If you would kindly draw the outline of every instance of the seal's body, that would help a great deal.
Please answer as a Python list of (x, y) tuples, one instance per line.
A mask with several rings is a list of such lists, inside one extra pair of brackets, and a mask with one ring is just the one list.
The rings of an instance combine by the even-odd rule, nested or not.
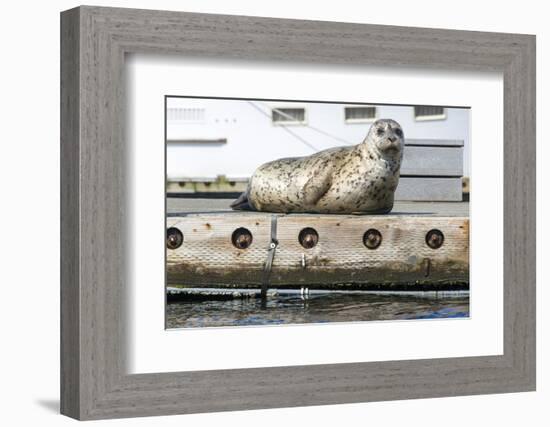
[(394, 193), (398, 183), (400, 166), (403, 154), (404, 140), (403, 132), (399, 124), (393, 120), (383, 119), (373, 123), (364, 141), (356, 146), (331, 148), (306, 157), (284, 158), (263, 164), (254, 173), (245, 192), (230, 206), (234, 209), (245, 209), (272, 212), (353, 213), (389, 213), (393, 207)]

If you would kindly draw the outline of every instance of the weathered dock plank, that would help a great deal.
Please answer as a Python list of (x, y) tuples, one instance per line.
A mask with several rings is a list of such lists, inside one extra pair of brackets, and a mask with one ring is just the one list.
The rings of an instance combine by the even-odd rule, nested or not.
[[(465, 216), (419, 216), (399, 215), (374, 216), (289, 214), (277, 216), (277, 246), (270, 278), (271, 286), (289, 286), (302, 284), (320, 287), (337, 283), (364, 284), (380, 284), (456, 282), (465, 283), (469, 278), (469, 219)], [(167, 250), (167, 280), (169, 284), (181, 284), (198, 286), (241, 285), (260, 285), (271, 234), (271, 214), (251, 212), (209, 212), (181, 214), (167, 217), (167, 227), (179, 230), (183, 237), (181, 246)], [(253, 239), (247, 248), (237, 248), (232, 241), (233, 233), (239, 228), (248, 230)], [(312, 227), (318, 235), (318, 243), (310, 248), (303, 247), (299, 240), (300, 231)], [(368, 230), (377, 230), (382, 238), (379, 246), (374, 249), (367, 248), (363, 237)], [(429, 247), (426, 234), (435, 229), (440, 231), (444, 237), (442, 245), (437, 248)]]
[[(438, 216), (454, 217), (459, 216), (469, 216), (469, 202), (428, 202), (406, 201), (396, 201), (390, 215), (423, 216), (427, 217)], [(168, 215), (172, 216), (185, 215), (191, 213), (210, 213), (219, 212), (246, 214), (246, 212), (236, 212), (231, 210), (230, 205), (235, 199), (229, 198), (194, 198), (168, 197), (166, 206)]]

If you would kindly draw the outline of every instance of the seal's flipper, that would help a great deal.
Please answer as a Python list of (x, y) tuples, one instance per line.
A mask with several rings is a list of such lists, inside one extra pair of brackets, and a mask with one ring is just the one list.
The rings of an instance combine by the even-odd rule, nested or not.
[(247, 192), (243, 192), (236, 200), (231, 203), (230, 207), (234, 210), (253, 210), (252, 207), (249, 202)]
[(315, 174), (308, 180), (304, 186), (302, 191), (304, 200), (307, 205), (314, 206), (326, 193), (330, 188), (332, 183), (331, 174), (326, 169), (323, 173)]

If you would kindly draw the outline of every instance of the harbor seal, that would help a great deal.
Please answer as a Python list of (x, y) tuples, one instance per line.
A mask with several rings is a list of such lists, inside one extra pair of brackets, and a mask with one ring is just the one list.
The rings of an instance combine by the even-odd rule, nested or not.
[(390, 212), (393, 207), (395, 190), (398, 184), (400, 167), (404, 149), (404, 136), (402, 128), (396, 121), (389, 119), (379, 119), (372, 124), (366, 137), (363, 142), (354, 146), (338, 147), (324, 150), (309, 156), (302, 157), (284, 158), (266, 163), (257, 168), (250, 179), (247, 190), (230, 205), (234, 210), (247, 210), (288, 213), (358, 213), (384, 214)]

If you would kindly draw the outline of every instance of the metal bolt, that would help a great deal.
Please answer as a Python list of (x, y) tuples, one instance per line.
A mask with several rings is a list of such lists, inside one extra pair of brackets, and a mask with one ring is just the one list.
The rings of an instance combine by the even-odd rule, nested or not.
[(236, 248), (241, 249), (247, 249), (252, 243), (253, 238), (251, 232), (247, 229), (242, 227), (235, 230), (232, 235), (232, 243)]
[(179, 229), (174, 227), (171, 227), (167, 229), (166, 245), (168, 249), (172, 249), (173, 250), (179, 248), (182, 244), (184, 240), (184, 237), (182, 233)]
[(312, 248), (317, 245), (319, 238), (317, 231), (312, 228), (308, 227), (301, 230), (298, 237), (299, 242), (304, 248), (308, 249)]
[(363, 240), (364, 245), (369, 249), (375, 249), (379, 247), (382, 241), (382, 236), (380, 232), (378, 230), (374, 229), (369, 229), (364, 233)]
[(442, 232), (437, 229), (433, 229), (429, 231), (428, 232), (425, 239), (428, 246), (433, 249), (437, 249), (441, 247), (443, 245), (444, 241), (444, 236)]

